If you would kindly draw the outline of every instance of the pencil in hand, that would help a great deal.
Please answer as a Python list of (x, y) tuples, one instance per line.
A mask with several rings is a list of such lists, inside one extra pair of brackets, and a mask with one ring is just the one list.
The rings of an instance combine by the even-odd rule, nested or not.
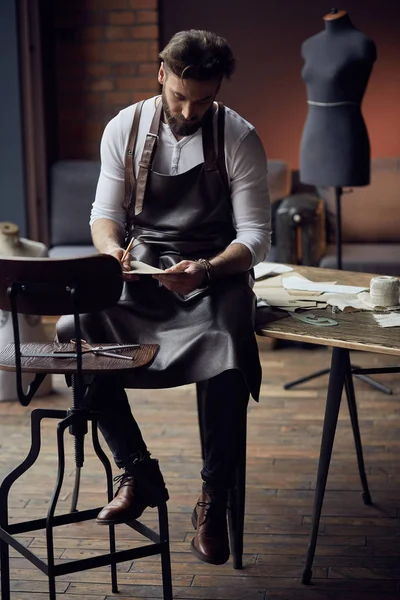
[(120, 262), (123, 263), (124, 261), (128, 255), (133, 246), (134, 241), (134, 237), (133, 239), (132, 237), (127, 247), (124, 252)]

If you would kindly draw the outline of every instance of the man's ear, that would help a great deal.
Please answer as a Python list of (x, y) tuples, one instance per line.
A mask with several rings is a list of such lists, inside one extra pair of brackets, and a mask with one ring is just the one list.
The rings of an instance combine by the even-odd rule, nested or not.
[(164, 84), (166, 76), (165, 70), (164, 63), (162, 62), (159, 69), (158, 74), (158, 82), (162, 85)]

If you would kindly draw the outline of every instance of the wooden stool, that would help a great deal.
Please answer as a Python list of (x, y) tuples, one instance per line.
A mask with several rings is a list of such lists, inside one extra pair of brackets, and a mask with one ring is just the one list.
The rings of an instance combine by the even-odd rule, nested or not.
[[(130, 356), (132, 360), (102, 355), (82, 348), (81, 337), (80, 314), (101, 311), (117, 303), (121, 294), (123, 283), (121, 266), (116, 259), (108, 255), (96, 255), (90, 257), (71, 259), (54, 259), (0, 258), (0, 308), (12, 312), (15, 344), (9, 344), (0, 355), (0, 369), (16, 373), (18, 394), (21, 404), (27, 406), (47, 374), (62, 374), (72, 379), (73, 403), (69, 410), (36, 409), (31, 412), (31, 447), (26, 459), (5, 478), (0, 487), (0, 538), (1, 600), (10, 600), (9, 546), (11, 546), (48, 576), (50, 600), (56, 600), (55, 580), (57, 576), (110, 564), (112, 593), (118, 592), (116, 566), (120, 562), (158, 554), (161, 558), (164, 600), (172, 600), (172, 590), (167, 509), (164, 498), (158, 504), (159, 534), (136, 520), (126, 524), (154, 543), (132, 549), (116, 552), (115, 526), (109, 525), (109, 553), (56, 565), (54, 559), (53, 527), (94, 519), (102, 507), (54, 516), (64, 477), (65, 466), (64, 435), (66, 428), (74, 437), (76, 466), (78, 477), (84, 461), (84, 439), (91, 421), (93, 449), (104, 467), (107, 483), (108, 503), (114, 498), (111, 465), (98, 440), (96, 414), (82, 407), (89, 388), (84, 378), (89, 375), (104, 376), (123, 373), (150, 363), (159, 347), (155, 344), (142, 344), (135, 348), (114, 350), (121, 355)], [(41, 443), (41, 421), (45, 418), (58, 419), (57, 432), (58, 470), (56, 483), (46, 517), (10, 525), (8, 518), (8, 497), (11, 486), (35, 463), (39, 455)], [(20, 344), (17, 313), (41, 315), (74, 315), (76, 345), (52, 343), (36, 344)], [(13, 537), (19, 534), (45, 528), (47, 543), (47, 563)], [(25, 394), (22, 385), (22, 373), (36, 373), (35, 378)], [(102, 345), (111, 353), (112, 344)]]

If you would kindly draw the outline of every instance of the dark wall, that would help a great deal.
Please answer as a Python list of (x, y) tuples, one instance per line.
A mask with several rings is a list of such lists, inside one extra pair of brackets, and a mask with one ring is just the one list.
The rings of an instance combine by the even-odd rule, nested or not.
[(1, 134), (0, 155), (0, 221), (10, 221), (17, 224), (20, 228), (21, 234), (25, 235), (26, 226), (24, 176), (24, 169), (22, 147), (22, 132), (20, 82), (18, 72), (18, 43), (16, 17), (16, 0), (0, 0), (0, 37), (1, 41), (0, 64), (0, 130)]
[(100, 139), (106, 123), (122, 109), (132, 103), (157, 94), (159, 90), (157, 79), (159, 35), (157, 0), (43, 0), (52, 12), (54, 21), (51, 34), (54, 46), (55, 81), (52, 102), (56, 106), (57, 156), (61, 159), (98, 159)]
[[(231, 81), (225, 83), (219, 98), (255, 125), (269, 157), (286, 159), (292, 168), (297, 168), (300, 139), (307, 112), (305, 87), (301, 78), (302, 61), (300, 50), (303, 41), (324, 28), (322, 17), (333, 5), (317, 0), (203, 0), (189, 3), (185, 0), (160, 0), (161, 16), (161, 46), (177, 31), (190, 28), (209, 29), (228, 39), (238, 59), (238, 68)], [(378, 56), (363, 103), (363, 112), (370, 136), (372, 156), (400, 156), (400, 2), (391, 0), (350, 0), (338, 7), (347, 11), (354, 25), (372, 38), (377, 45)]]

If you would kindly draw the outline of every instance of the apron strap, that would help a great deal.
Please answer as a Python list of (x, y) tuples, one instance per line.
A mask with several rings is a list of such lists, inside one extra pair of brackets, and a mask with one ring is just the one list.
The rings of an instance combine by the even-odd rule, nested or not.
[(143, 203), (149, 172), (151, 171), (159, 136), (159, 129), (162, 111), (162, 102), (160, 101), (155, 111), (149, 132), (146, 136), (141, 159), (139, 163), (139, 168), (136, 187), (135, 202), (134, 214), (135, 216), (141, 213), (143, 209)]
[(204, 122), (202, 126), (202, 138), (204, 161), (205, 168), (207, 172), (217, 170), (217, 163), (215, 149), (213, 127), (213, 114), (211, 110), (208, 116)]
[(218, 102), (218, 116), (217, 129), (218, 151), (218, 155), (217, 162), (218, 170), (225, 186), (228, 192), (230, 190), (229, 179), (226, 167), (225, 156), (225, 150), (224, 146), (225, 140), (225, 106), (220, 102)]
[[(137, 105), (127, 147), (125, 162), (125, 191), (124, 208), (127, 214), (127, 222), (131, 221), (133, 212), (135, 216), (142, 212), (144, 199), (148, 176), (151, 170), (157, 146), (159, 129), (163, 107), (161, 100), (155, 111), (150, 128), (145, 140), (141, 159), (139, 165), (137, 180), (135, 178), (133, 160), (142, 108), (144, 101), (140, 101)], [(229, 177), (226, 169), (224, 143), (225, 123), (225, 106), (219, 102), (218, 106), (217, 127), (218, 155), (216, 157), (214, 141), (212, 112), (202, 127), (203, 153), (206, 171), (213, 171), (218, 170), (227, 191), (229, 191)], [(133, 196), (135, 194), (134, 211), (132, 211), (132, 202)]]
[(225, 132), (225, 107), (222, 103), (218, 103), (217, 130), (218, 154), (216, 157), (213, 129), (213, 118), (211, 113), (210, 116), (203, 125), (202, 131), (203, 147), (204, 161), (206, 171), (214, 171), (218, 170), (226, 190), (229, 191), (229, 177), (226, 169), (224, 144)]
[(125, 193), (123, 206), (125, 211), (129, 214), (131, 205), (133, 191), (135, 184), (135, 178), (133, 161), (141, 113), (144, 102), (142, 101), (137, 104), (127, 146), (125, 158)]

